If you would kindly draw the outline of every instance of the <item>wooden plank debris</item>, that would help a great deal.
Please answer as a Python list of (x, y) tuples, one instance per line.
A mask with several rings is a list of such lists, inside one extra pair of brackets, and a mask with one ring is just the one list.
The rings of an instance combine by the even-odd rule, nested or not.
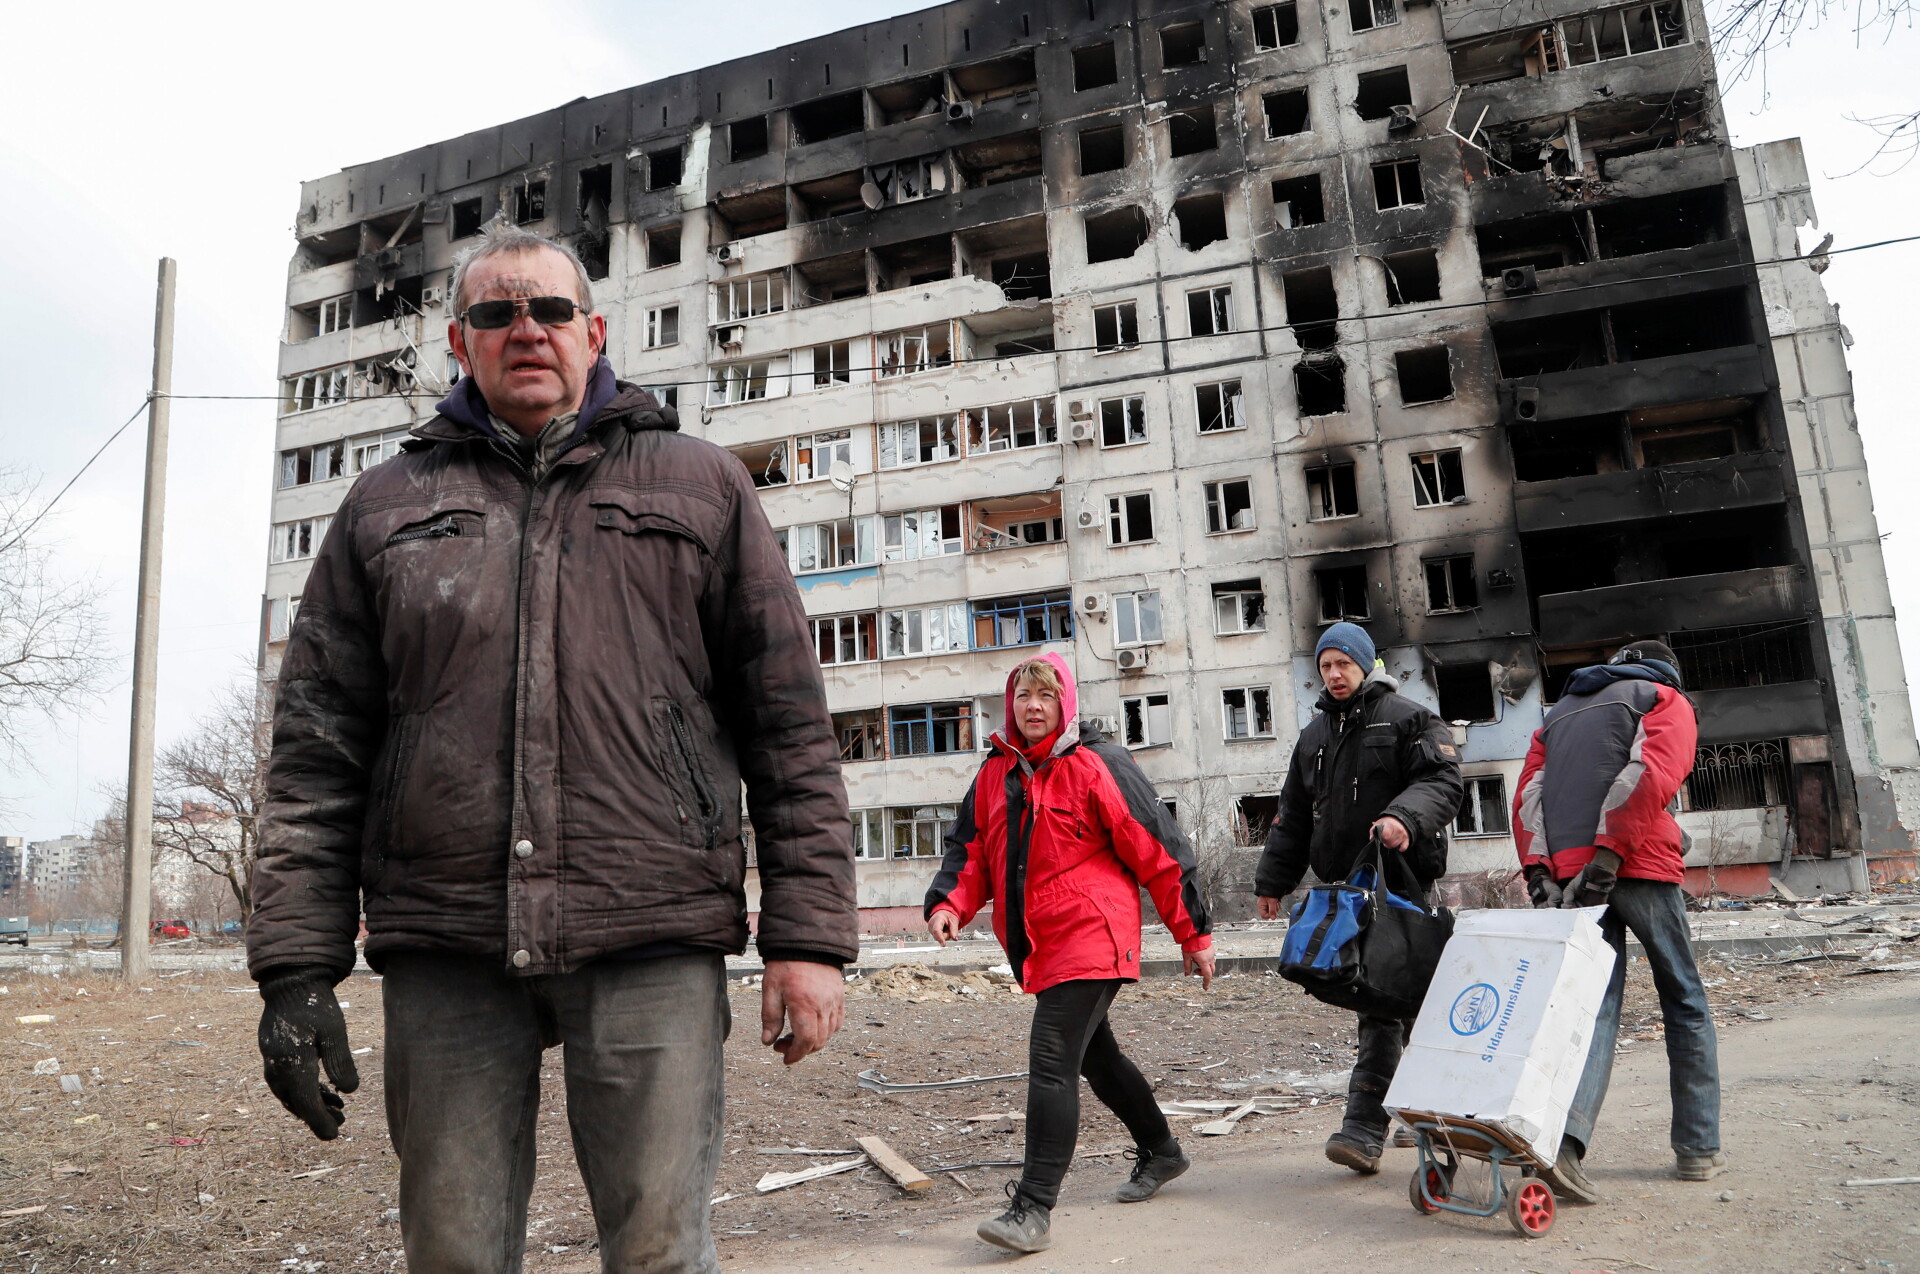
[(1920, 1184), (1920, 1176), (1899, 1177), (1868, 1179), (1856, 1179), (1848, 1180), (1843, 1183), (1845, 1187), (1869, 1187)]
[(1027, 1072), (1022, 1072), (988, 1076), (968, 1076), (952, 1080), (916, 1083), (900, 1083), (889, 1080), (875, 1068), (858, 1073), (857, 1081), (860, 1088), (884, 1094), (929, 1091), (978, 1085), (1002, 1081), (1027, 1079)]
[(13, 1218), (42, 1213), (48, 1210), (49, 1204), (39, 1204), (4, 1211), (0, 1211), (0, 1218)]
[(932, 1180), (879, 1136), (856, 1137), (856, 1143), (873, 1163), (905, 1191), (916, 1192), (931, 1188)]
[(317, 1178), (337, 1170), (337, 1166), (328, 1166), (293, 1174), (291, 1178), (295, 1180)]
[(1255, 1100), (1248, 1100), (1221, 1118), (1199, 1125), (1196, 1130), (1200, 1135), (1217, 1136), (1228, 1135), (1232, 1133), (1240, 1120), (1253, 1111), (1256, 1104)]
[(857, 1157), (837, 1162), (784, 1173), (769, 1173), (762, 1176), (756, 1184), (756, 1191), (762, 1194), (861, 1168), (870, 1161), (864, 1153)]

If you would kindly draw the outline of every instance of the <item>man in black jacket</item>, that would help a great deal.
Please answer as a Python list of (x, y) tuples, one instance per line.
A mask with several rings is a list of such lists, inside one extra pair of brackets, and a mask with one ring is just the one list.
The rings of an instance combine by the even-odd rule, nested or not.
[[(1376, 665), (1373, 642), (1359, 626), (1338, 622), (1317, 643), (1316, 660), (1326, 690), (1316, 704), (1319, 715), (1300, 733), (1254, 883), (1261, 918), (1277, 918), (1283, 897), (1297, 888), (1309, 867), (1320, 881), (1345, 880), (1376, 832), (1387, 850), (1401, 854), (1425, 893), (1446, 868), (1445, 830), (1457, 812), (1464, 790), (1450, 728), (1428, 709), (1398, 694), (1396, 682)], [(1382, 1104), (1412, 1023), (1362, 1015), (1358, 1027), (1358, 1050), (1342, 1126), (1325, 1144), (1328, 1159), (1363, 1173), (1377, 1172), (1390, 1120)]]

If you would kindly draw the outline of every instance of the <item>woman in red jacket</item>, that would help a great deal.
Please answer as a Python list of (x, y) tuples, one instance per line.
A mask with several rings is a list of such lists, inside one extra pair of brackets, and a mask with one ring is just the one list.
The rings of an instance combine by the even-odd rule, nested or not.
[(981, 1239), (1012, 1251), (1033, 1252), (1050, 1246), (1050, 1213), (1074, 1151), (1079, 1115), (1079, 1076), (1123, 1122), (1136, 1142), (1134, 1171), (1116, 1197), (1123, 1202), (1144, 1201), (1189, 1166), (1144, 1076), (1121, 1052), (1106, 1017), (1121, 983), (1138, 980), (1141, 938), (1140, 888), (1144, 886), (1184, 953), (1183, 966), (1210, 986), (1214, 963), (1209, 920), (1196, 886), (1196, 857), (1157, 794), (1126, 751), (1078, 722), (1075, 682), (1063, 658), (1050, 653), (1023, 662), (1008, 676), (1006, 724), (961, 806), (925, 906), (929, 932), (944, 945), (993, 900), (993, 926), (1020, 986), (1037, 999), (1031, 1034), (1025, 1166), (1004, 1213), (979, 1225)]

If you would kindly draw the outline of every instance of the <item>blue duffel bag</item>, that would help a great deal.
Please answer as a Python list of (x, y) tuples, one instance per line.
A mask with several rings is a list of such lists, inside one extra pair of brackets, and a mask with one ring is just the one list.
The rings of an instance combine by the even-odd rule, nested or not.
[[(1371, 1016), (1408, 1020), (1416, 1016), (1453, 927), (1453, 915), (1446, 907), (1427, 907), (1418, 900), (1422, 892), (1400, 855), (1386, 852), (1376, 834), (1346, 882), (1314, 886), (1291, 911), (1278, 972), (1324, 1002)], [(1405, 879), (1400, 893), (1382, 882), (1391, 862)]]

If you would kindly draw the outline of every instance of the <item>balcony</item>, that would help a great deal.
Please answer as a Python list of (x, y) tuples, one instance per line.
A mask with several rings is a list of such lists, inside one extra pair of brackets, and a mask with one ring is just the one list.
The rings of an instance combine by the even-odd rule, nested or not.
[(1524, 533), (1556, 530), (1778, 504), (1786, 499), (1786, 482), (1779, 453), (1760, 450), (1717, 459), (1513, 485), (1516, 527)]
[(1805, 680), (1794, 682), (1698, 692), (1693, 693), (1699, 724), (1699, 741), (1702, 745), (1791, 736), (1825, 734), (1829, 728), (1820, 682)]
[(1545, 423), (1683, 402), (1757, 397), (1770, 390), (1775, 375), (1758, 346), (1739, 346), (1507, 379), (1499, 382), (1498, 391), (1503, 421), (1516, 424)]
[(1539, 596), (1539, 642), (1548, 648), (1622, 641), (1654, 632), (1773, 622), (1806, 616), (1813, 610), (1813, 597), (1803, 569), (1796, 566), (1777, 566), (1608, 586)]

